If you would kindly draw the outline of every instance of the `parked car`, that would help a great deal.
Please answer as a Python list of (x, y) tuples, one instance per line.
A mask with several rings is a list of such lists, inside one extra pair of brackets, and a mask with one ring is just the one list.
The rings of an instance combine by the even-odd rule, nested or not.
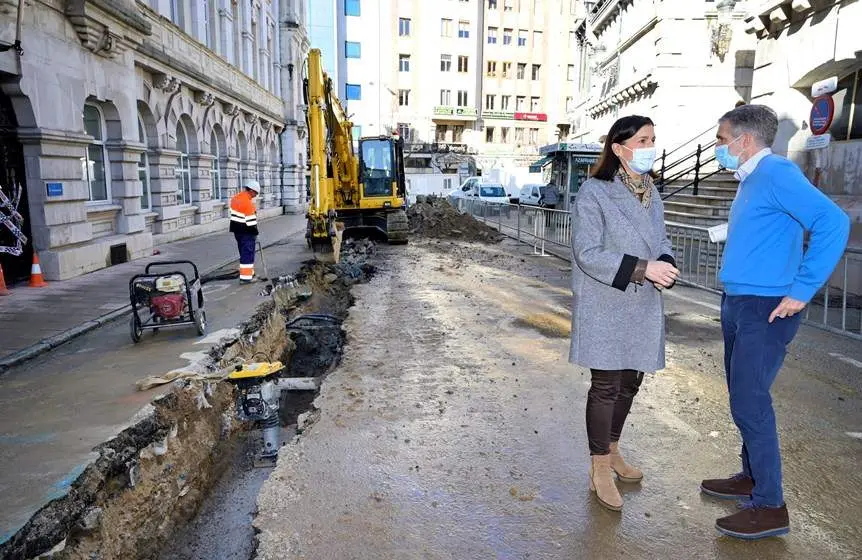
[(538, 206), (543, 208), (554, 209), (559, 202), (559, 194), (556, 187), (552, 185), (533, 184), (529, 184), (522, 187), (519, 199), (519, 203), (523, 205)]
[(471, 177), (464, 181), (460, 187), (450, 192), (448, 196), (451, 202), (455, 203), (456, 199), (461, 198), (477, 199), (481, 201), (505, 204), (509, 204), (509, 197), (501, 184), (497, 183), (486, 183), (482, 182), (481, 177)]

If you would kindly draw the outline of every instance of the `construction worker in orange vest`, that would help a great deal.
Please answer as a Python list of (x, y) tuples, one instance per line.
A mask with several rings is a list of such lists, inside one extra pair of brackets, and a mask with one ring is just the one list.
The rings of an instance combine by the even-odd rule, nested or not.
[(232, 197), (230, 205), (230, 232), (234, 233), (237, 243), (240, 257), (239, 264), (240, 283), (250, 283), (254, 281), (254, 263), (256, 247), (256, 240), (259, 233), (257, 225), (256, 207), (253, 201), (258, 194), (260, 189), (259, 181), (248, 180), (244, 186), (243, 190)]

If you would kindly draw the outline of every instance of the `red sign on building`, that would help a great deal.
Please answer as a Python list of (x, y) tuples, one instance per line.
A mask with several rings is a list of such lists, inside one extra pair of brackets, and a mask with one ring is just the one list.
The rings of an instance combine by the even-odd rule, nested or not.
[(515, 120), (545, 122), (547, 121), (547, 115), (543, 113), (536, 113), (516, 112), (514, 115)]

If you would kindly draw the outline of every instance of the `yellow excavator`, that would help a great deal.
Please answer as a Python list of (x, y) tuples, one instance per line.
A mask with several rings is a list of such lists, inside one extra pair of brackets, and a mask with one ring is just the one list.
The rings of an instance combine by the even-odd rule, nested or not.
[(307, 61), (307, 74), (304, 85), (309, 142), (310, 186), (310, 205), (307, 215), (307, 241), (313, 251), (323, 253), (333, 252), (337, 262), (342, 235), (375, 235), (384, 237), (390, 244), (407, 244), (408, 221), (405, 209), (406, 187), (404, 170), (403, 141), (395, 136), (363, 137), (358, 142), (358, 155), (354, 153), (352, 133), (353, 126), (339, 100), (331, 79), (323, 69), (320, 49), (311, 49)]

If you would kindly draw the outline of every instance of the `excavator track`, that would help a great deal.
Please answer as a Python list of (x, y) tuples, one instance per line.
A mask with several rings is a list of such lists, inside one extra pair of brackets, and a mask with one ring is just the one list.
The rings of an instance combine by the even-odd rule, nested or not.
[(394, 245), (402, 245), (408, 243), (409, 223), (407, 215), (404, 210), (397, 210), (387, 213), (387, 239), (389, 244)]

